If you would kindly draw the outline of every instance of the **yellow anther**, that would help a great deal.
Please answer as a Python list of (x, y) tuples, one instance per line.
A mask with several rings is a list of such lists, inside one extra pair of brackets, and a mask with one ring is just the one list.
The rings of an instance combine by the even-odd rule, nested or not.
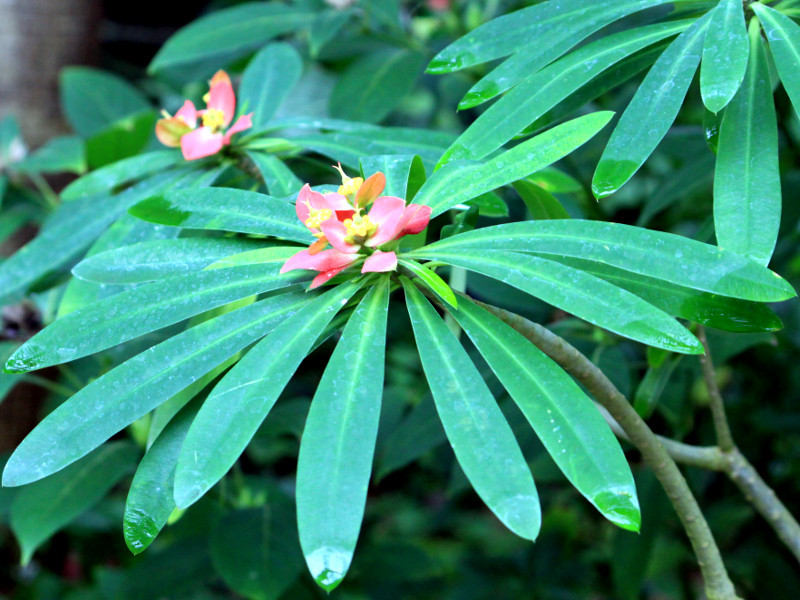
[(224, 113), (220, 110), (216, 109), (208, 109), (203, 113), (202, 118), (203, 126), (208, 127), (215, 131), (219, 129), (224, 125), (225, 117)]
[(338, 170), (342, 177), (342, 184), (338, 189), (338, 193), (345, 196), (355, 196), (364, 181), (362, 177), (351, 178), (346, 175), (343, 170), (340, 163), (338, 163), (334, 168)]
[(355, 219), (348, 219), (342, 222), (346, 229), (345, 241), (352, 244), (363, 244), (377, 229), (377, 225), (370, 220), (368, 216), (362, 216), (356, 215)]
[(309, 208), (309, 217), (304, 221), (305, 225), (311, 229), (315, 229), (320, 227), (322, 223), (331, 217), (332, 213), (331, 209), (324, 208), (322, 209)]

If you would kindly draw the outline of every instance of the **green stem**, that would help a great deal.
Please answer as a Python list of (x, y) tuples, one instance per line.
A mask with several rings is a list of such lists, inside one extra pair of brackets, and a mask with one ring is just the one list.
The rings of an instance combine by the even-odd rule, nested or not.
[(724, 452), (730, 452), (736, 449), (725, 412), (724, 403), (716, 378), (716, 374), (704, 328), (703, 326), (698, 326), (696, 333), (705, 350), (705, 354), (700, 357), (705, 384), (709, 393), (710, 407), (712, 414), (714, 427), (719, 448)]

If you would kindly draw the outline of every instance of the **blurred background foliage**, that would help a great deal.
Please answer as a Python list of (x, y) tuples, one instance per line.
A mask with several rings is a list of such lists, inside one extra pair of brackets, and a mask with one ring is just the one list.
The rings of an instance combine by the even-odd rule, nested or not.
[[(455, 462), (429, 398), (405, 310), (390, 310), (385, 397), (365, 524), (349, 577), (333, 594), (343, 599), (621, 598), (698, 598), (702, 587), (691, 550), (667, 498), (636, 452), (629, 451), (644, 516), (641, 535), (622, 531), (600, 518), (564, 479), (511, 401), (499, 399), (536, 477), (544, 509), (542, 533), (533, 545), (507, 531), (474, 495)], [(186, 514), (178, 514), (148, 551), (134, 558), (125, 546), (119, 527), (132, 470), (146, 441), (146, 425), (134, 425), (117, 443), (113, 478), (89, 471), (75, 502), (74, 520), (54, 525), (55, 534), (24, 568), (9, 524), (15, 503), (25, 502), (26, 488), (0, 488), (0, 597), (31, 600), (281, 598), (300, 600), (325, 597), (305, 571), (296, 538), (292, 492), (299, 438), (313, 391), (334, 344), (325, 343), (309, 357), (233, 472)], [(309, 25), (281, 36), (302, 54), (306, 71), (287, 108), (328, 117), (460, 133), (485, 107), (455, 112), (458, 101), (492, 65), (441, 76), (423, 74), (424, 66), (443, 47), (493, 17), (536, 3), (507, 0), (364, 1), (342, 11), (320, 1), (299, 1), (317, 16)], [(112, 161), (91, 151), (103, 134), (116, 140), (114, 160), (153, 146), (154, 105), (173, 111), (184, 97), (200, 97), (210, 68), (168, 69), (151, 78), (145, 70), (156, 53), (177, 29), (205, 13), (237, 4), (226, 0), (182, 6), (149, 0), (136, 3), (105, 2), (99, 9), (97, 65), (136, 88), (132, 103), (112, 119), (124, 136), (85, 124), (94, 117), (69, 111), (69, 79), (78, 69), (64, 71), (61, 80), (66, 120), (75, 132), (22, 158), (28, 164), (0, 180), (4, 192), (0, 230), (4, 257), (46, 222), (66, 172), (79, 173)], [(619, 192), (597, 203), (590, 193), (593, 173), (610, 133), (605, 131), (557, 165), (571, 179), (539, 182), (570, 215), (634, 224), (713, 242), (712, 195), (715, 123), (703, 106), (696, 77), (674, 126), (641, 171)], [(737, 444), (789, 508), (800, 506), (800, 303), (797, 299), (774, 306), (786, 329), (765, 335), (708, 331), (718, 376)], [(659, 434), (697, 445), (714, 444), (707, 395), (697, 357), (669, 358), (666, 366), (651, 366), (642, 346), (614, 337), (478, 275), (469, 277), (468, 292), (487, 301), (501, 297), (505, 306), (551, 327), (599, 365)], [(686, 473), (716, 536), (733, 579), (747, 597), (793, 600), (800, 586), (798, 564), (725, 476), (687, 467)], [(79, 388), (131, 355), (135, 349), (131, 345), (30, 376), (0, 374), (0, 446), (7, 453), (36, 421)], [(784, 210), (780, 238), (771, 267), (797, 287), (800, 282), (800, 204), (800, 121), (782, 88), (776, 90)], [(57, 292), (43, 284), (26, 302), (3, 310), (2, 358), (54, 316)], [(643, 73), (587, 102), (574, 104), (570, 116), (600, 110), (623, 111), (643, 77)], [(487, 223), (530, 217), (530, 206), (508, 189), (503, 198), (509, 207), (479, 217)], [(374, 97), (358, 104), (347, 101), (365, 71), (384, 77)], [(20, 138), (11, 119), (0, 124), (0, 160), (8, 165)], [(311, 157), (293, 165), (303, 180), (320, 171), (321, 158)], [(647, 21), (640, 13), (609, 26), (601, 34)], [(239, 73), (254, 53), (245, 50), (226, 67)], [(501, 390), (484, 364), (482, 371), (495, 392)], [(388, 60), (394, 68), (380, 75)]]

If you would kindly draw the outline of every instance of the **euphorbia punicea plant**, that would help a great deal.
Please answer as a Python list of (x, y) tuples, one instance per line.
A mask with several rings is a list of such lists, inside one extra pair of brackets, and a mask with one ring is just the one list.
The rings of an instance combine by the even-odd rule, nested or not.
[[(320, 272), (312, 281), (310, 289), (318, 287), (354, 263), (363, 260), (361, 273), (394, 271), (397, 267), (396, 242), (405, 235), (419, 233), (427, 227), (431, 214), (431, 207), (417, 204), (406, 204), (402, 197), (380, 196), (385, 186), (385, 175), (378, 171), (367, 179), (347, 177), (339, 164), (337, 168), (342, 176), (342, 184), (336, 193), (321, 193), (313, 191), (307, 183), (299, 192), (296, 207), (298, 217), (318, 239), (306, 249), (292, 256), (283, 266), (281, 273), (297, 269), (315, 270)], [(363, 213), (371, 203), (368, 214)]]
[[(160, 142), (169, 147), (181, 147), (185, 160), (193, 160), (216, 154), (226, 145), (230, 144), (231, 138), (234, 134), (252, 127), (252, 113), (242, 115), (228, 128), (235, 114), (236, 100), (230, 78), (225, 71), (219, 70), (210, 81), (210, 90), (204, 98), (208, 108), (198, 111), (190, 100), (186, 100), (173, 117), (164, 111), (165, 116), (156, 123), (156, 135)], [(201, 124), (198, 128), (198, 117)]]

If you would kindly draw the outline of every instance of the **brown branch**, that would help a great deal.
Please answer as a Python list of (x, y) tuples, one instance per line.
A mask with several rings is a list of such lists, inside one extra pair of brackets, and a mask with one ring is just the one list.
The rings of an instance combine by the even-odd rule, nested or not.
[(696, 333), (705, 350), (705, 354), (700, 356), (704, 380), (709, 396), (710, 408), (713, 419), (714, 428), (719, 448), (724, 452), (730, 452), (736, 449), (725, 412), (724, 403), (716, 378), (716, 374), (704, 328), (703, 326), (698, 326)]

